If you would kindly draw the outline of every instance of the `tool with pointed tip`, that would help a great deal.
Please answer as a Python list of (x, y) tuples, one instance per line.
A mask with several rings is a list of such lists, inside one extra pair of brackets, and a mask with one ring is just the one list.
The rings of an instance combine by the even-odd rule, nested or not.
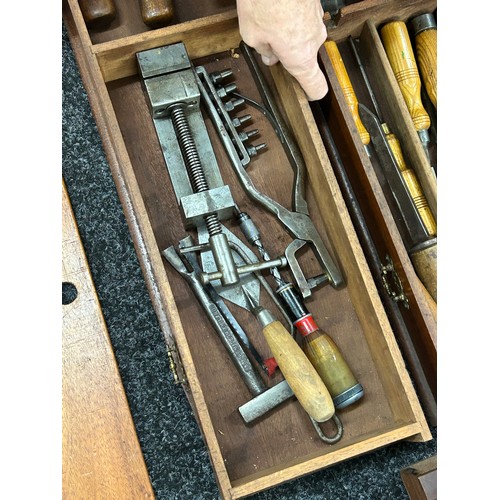
[(173, 0), (139, 0), (142, 18), (144, 23), (151, 28), (157, 28), (165, 26), (171, 23), (174, 15), (174, 11)]
[(426, 13), (411, 19), (409, 23), (411, 31), (413, 35), (415, 45), (416, 57), (426, 91), (435, 108), (437, 109), (437, 25), (433, 13)]
[(116, 18), (116, 8), (113, 0), (79, 0), (80, 8), (86, 24), (90, 28), (103, 29), (109, 26), (109, 24)]
[(431, 124), (430, 118), (422, 103), (421, 96), (421, 82), (416, 61), (406, 25), (403, 21), (394, 21), (384, 25), (381, 30), (381, 38), (389, 61), (415, 127), (430, 163), (429, 144), (430, 140), (428, 130)]
[[(341, 409), (359, 400), (363, 395), (363, 387), (359, 384), (334, 341), (324, 332), (320, 330), (300, 295), (292, 284), (288, 282), (283, 278), (278, 269), (274, 267), (269, 270), (278, 287), (275, 292), (288, 312), (288, 315), (292, 318), (293, 324), (302, 336), (304, 351), (324, 382), (333, 398), (335, 408)], [(236, 219), (243, 233), (249, 242), (258, 248), (260, 254), (265, 261), (272, 261), (262, 243), (260, 233), (258, 229), (248, 213), (240, 211), (237, 205), (235, 205)]]
[(249, 308), (261, 324), (265, 338), (274, 357), (282, 373), (299, 402), (309, 416), (317, 422), (325, 422), (334, 416), (335, 408), (331, 395), (318, 373), (303, 351), (280, 321), (275, 318), (270, 311), (255, 303), (251, 296), (245, 293)]
[(388, 125), (383, 119), (383, 115), (378, 104), (367, 73), (361, 59), (356, 43), (352, 37), (349, 37), (349, 43), (362, 76), (376, 114), (384, 131), (386, 138), (398, 167), (401, 172), (409, 192), (415, 204), (422, 219), (422, 221), (430, 236), (435, 236), (437, 232), (437, 225), (419, 182), (413, 170), (409, 168), (405, 161), (400, 143), (396, 135), (391, 132)]

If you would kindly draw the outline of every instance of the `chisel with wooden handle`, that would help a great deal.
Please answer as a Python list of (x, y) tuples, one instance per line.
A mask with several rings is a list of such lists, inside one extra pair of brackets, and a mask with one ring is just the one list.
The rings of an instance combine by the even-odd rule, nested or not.
[(393, 217), (396, 223), (417, 275), (429, 293), (433, 300), (437, 302), (437, 237), (430, 235), (425, 226), (415, 204), (411, 198), (402, 175), (387, 140), (386, 134), (376, 115), (363, 105), (360, 105), (360, 114), (370, 134), (386, 179), (391, 189), (392, 195), (397, 194), (396, 202), (401, 208), (400, 213), (402, 217)]
[(317, 422), (325, 422), (334, 416), (335, 408), (331, 395), (321, 378), (301, 348), (279, 320), (274, 317), (270, 311), (257, 304), (251, 296), (243, 289), (249, 308), (258, 320), (262, 327), (264, 335), (271, 351), (282, 373), (299, 402), (309, 416)]
[[(373, 163), (374, 157), (370, 148), (374, 147), (386, 183), (390, 189), (390, 193), (385, 193), (394, 216), (395, 221), (418, 276), (435, 302), (437, 295), (437, 245), (435, 220), (413, 171), (407, 167), (397, 138), (389, 131), (387, 124), (383, 123), (363, 105), (359, 103), (335, 41), (327, 40), (325, 46), (329, 59), (336, 74), (343, 92), (349, 105), (349, 109), (355, 121), (362, 124), (362, 129), (357, 125), (362, 141)], [(359, 59), (359, 65), (376, 111), (380, 117), (380, 112), (366, 74)], [(351, 46), (356, 56), (358, 56), (356, 49), (351, 38)]]
[(140, 6), (142, 18), (144, 23), (151, 28), (157, 28), (168, 25), (172, 21), (174, 14), (173, 0), (140, 0)]
[(414, 38), (416, 57), (426, 91), (435, 108), (437, 109), (437, 25), (434, 17), (432, 13), (427, 13), (418, 16), (410, 20), (409, 25)]
[(437, 231), (437, 225), (433, 214), (429, 206), (417, 177), (413, 170), (409, 168), (405, 160), (401, 145), (395, 134), (391, 132), (388, 125), (384, 119), (373, 90), (366, 70), (353, 38), (349, 36), (349, 43), (354, 56), (364, 81), (374, 109), (383, 129), (395, 160), (404, 180), (409, 193), (410, 194), (421, 217), (424, 225), (430, 237), (436, 236)]
[(425, 151), (430, 162), (429, 145), (430, 140), (428, 130), (431, 124), (430, 118), (422, 103), (421, 96), (421, 82), (417, 65), (407, 28), (405, 23), (401, 21), (393, 21), (383, 26), (381, 30), (381, 38), (389, 61), (415, 127)]
[(79, 0), (80, 8), (86, 24), (89, 28), (95, 28), (102, 29), (107, 27), (113, 21), (116, 16), (116, 8), (113, 0)]

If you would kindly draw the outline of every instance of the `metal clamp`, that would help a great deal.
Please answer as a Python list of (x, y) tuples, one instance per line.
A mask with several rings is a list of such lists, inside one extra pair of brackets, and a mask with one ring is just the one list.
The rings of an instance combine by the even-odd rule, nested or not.
[(409, 309), (409, 303), (408, 298), (404, 292), (403, 285), (401, 280), (394, 267), (394, 263), (388, 254), (386, 256), (386, 265), (381, 267), (381, 276), (384, 288), (391, 299), (395, 302), (401, 302), (406, 309)]

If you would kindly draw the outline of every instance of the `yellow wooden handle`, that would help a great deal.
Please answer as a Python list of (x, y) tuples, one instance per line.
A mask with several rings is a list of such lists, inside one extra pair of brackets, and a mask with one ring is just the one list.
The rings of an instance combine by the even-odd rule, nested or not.
[(307, 336), (303, 338), (303, 349), (309, 359), (321, 377), (328, 389), (330, 393), (334, 398), (358, 384), (357, 381), (335, 342), (325, 333), (321, 332), (318, 336), (314, 336), (313, 340), (309, 340)]
[(346, 69), (336, 43), (331, 40), (327, 40), (324, 45), (331, 63), (339, 81), (343, 93), (354, 120), (356, 126), (364, 145), (368, 145), (370, 142), (370, 136), (363, 124), (360, 118), (358, 108), (358, 100)]
[(174, 14), (173, 0), (140, 0), (141, 14), (145, 24), (152, 28), (156, 28), (167, 25), (172, 21)]
[(326, 386), (301, 348), (285, 328), (279, 321), (274, 321), (263, 328), (263, 332), (272, 353), (281, 371), (304, 410), (317, 422), (324, 422), (330, 419), (335, 412), (333, 401)]
[(386, 132), (386, 138), (395, 158), (397, 165), (401, 172), (409, 192), (416, 206), (425, 227), (430, 236), (433, 237), (437, 234), (437, 225), (424, 194), (420, 184), (413, 170), (407, 167), (401, 147), (398, 138), (392, 133), (388, 131), (387, 126), (383, 127)]
[(437, 29), (428, 29), (418, 34), (415, 39), (416, 56), (422, 76), (425, 88), (433, 105), (437, 108)]
[(437, 242), (436, 244), (423, 250), (411, 253), (411, 259), (416, 273), (434, 301), (437, 303)]
[(430, 118), (423, 105), (421, 99), (421, 84), (418, 69), (409, 37), (407, 28), (405, 23), (400, 21), (394, 21), (383, 26), (381, 30), (381, 38), (390, 63), (414, 124), (417, 131), (422, 130), (427, 130), (430, 126)]
[(116, 9), (113, 0), (79, 0), (79, 3), (82, 14), (86, 23), (89, 28), (106, 28), (116, 16)]

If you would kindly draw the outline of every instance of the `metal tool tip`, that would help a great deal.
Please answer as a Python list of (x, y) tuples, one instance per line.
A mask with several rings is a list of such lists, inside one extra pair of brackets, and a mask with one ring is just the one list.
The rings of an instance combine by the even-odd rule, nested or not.
[(243, 285), (241, 288), (245, 297), (249, 309), (253, 312), (257, 310), (259, 306), (257, 302), (255, 300), (246, 289)]

